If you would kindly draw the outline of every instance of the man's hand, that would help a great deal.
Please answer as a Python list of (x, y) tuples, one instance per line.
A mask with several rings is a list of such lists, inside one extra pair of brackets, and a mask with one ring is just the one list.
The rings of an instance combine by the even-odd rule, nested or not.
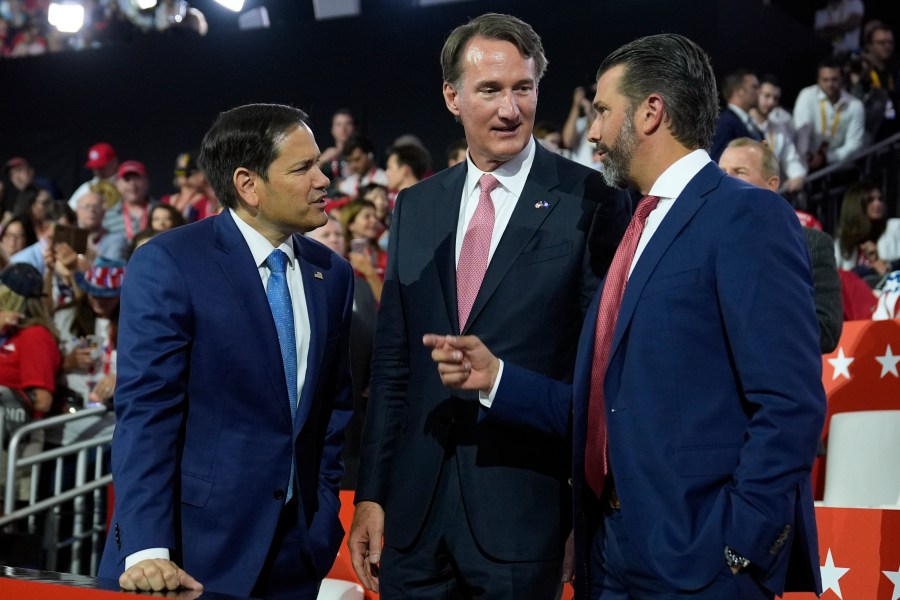
[(432, 358), (437, 364), (442, 383), (452, 388), (490, 392), (494, 385), (499, 371), (500, 362), (476, 336), (445, 336), (434, 334), (426, 334), (423, 338), (423, 345), (432, 348)]
[(369, 501), (362, 501), (357, 504), (347, 543), (350, 551), (352, 565), (357, 576), (362, 584), (368, 589), (377, 593), (379, 589), (378, 567), (380, 562), (383, 543), (384, 519), (384, 510), (379, 504)]
[(203, 590), (202, 585), (172, 561), (164, 559), (147, 559), (137, 563), (123, 573), (119, 579), (119, 584), (124, 591), (151, 591), (155, 592), (176, 590), (180, 588), (195, 590)]

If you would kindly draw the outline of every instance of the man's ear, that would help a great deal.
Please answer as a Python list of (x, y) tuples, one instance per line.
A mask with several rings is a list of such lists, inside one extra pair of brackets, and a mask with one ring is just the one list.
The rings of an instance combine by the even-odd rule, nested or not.
[(457, 103), (458, 92), (450, 83), (445, 81), (443, 85), (443, 94), (446, 106), (453, 115), (458, 118), (460, 113)]
[(262, 185), (259, 176), (254, 172), (244, 167), (239, 167), (233, 172), (232, 182), (238, 196), (248, 205), (254, 207), (258, 207), (259, 203), (259, 199), (258, 186)]
[(665, 102), (662, 97), (656, 93), (652, 93), (641, 103), (636, 113), (636, 128), (645, 135), (649, 135), (653, 133), (663, 125), (665, 117)]

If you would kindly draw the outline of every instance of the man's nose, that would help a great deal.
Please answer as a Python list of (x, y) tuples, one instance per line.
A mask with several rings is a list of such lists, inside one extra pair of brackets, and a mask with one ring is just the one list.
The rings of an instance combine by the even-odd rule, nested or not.
[(511, 91), (503, 93), (499, 110), (499, 117), (506, 119), (513, 119), (517, 118), (520, 112), (516, 99)]

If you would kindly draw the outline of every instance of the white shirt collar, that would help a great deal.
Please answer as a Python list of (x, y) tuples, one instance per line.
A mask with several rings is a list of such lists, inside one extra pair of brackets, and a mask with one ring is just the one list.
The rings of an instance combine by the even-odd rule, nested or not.
[[(520, 197), (534, 161), (536, 142), (532, 136), (525, 148), (512, 158), (490, 173), (499, 181), (501, 186), (516, 197)], [(464, 191), (466, 195), (471, 194), (478, 185), (481, 177), (485, 172), (481, 170), (474, 164), (467, 150), (467, 176)]]
[(748, 112), (733, 104), (728, 103), (728, 109), (732, 110), (741, 120), (745, 124), (753, 122)]
[[(232, 209), (228, 209), (228, 212), (231, 216), (248, 246), (254, 259), (255, 264), (259, 267), (264, 266), (268, 257), (274, 249), (271, 243), (260, 233), (250, 225), (241, 219)], [(288, 268), (294, 268), (295, 262), (295, 255), (291, 238), (277, 247), (286, 253), (288, 257)]]
[[(840, 92), (839, 100), (835, 103), (833, 105), (835, 109), (842, 109), (849, 103), (849, 99), (852, 97), (849, 93), (842, 89)], [(827, 104), (831, 105), (831, 101), (822, 89), (816, 84), (815, 87), (817, 101), (825, 100)]]
[(652, 186), (648, 195), (656, 196), (660, 198), (677, 198), (683, 191), (688, 184), (706, 165), (712, 161), (706, 150), (702, 149), (697, 149), (670, 165), (658, 178)]

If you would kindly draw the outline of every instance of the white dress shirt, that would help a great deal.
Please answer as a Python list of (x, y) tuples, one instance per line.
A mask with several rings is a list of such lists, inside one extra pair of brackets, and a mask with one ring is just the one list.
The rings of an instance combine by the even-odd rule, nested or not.
[(865, 130), (864, 108), (861, 101), (842, 89), (838, 103), (832, 104), (817, 84), (802, 89), (797, 97), (793, 112), (797, 151), (803, 156), (816, 151), (824, 141), (828, 141), (827, 160), (828, 164), (837, 163), (847, 158), (862, 147)]
[(762, 121), (753, 121), (758, 129), (763, 133), (767, 144), (778, 160), (783, 177), (787, 179), (806, 176), (808, 171), (805, 161), (800, 155), (793, 140), (791, 131), (783, 122), (770, 119), (766, 119)]
[[(299, 260), (296, 256), (290, 239), (278, 246), (288, 257), (286, 276), (293, 310), (297, 361), (297, 402), (299, 406), (307, 369), (310, 335), (310, 324)], [(262, 285), (266, 289), (270, 273), (265, 261), (275, 248), (266, 238), (229, 209), (228, 213), (234, 221), (250, 250), (258, 269)], [(170, 559), (169, 548), (150, 548), (129, 555), (124, 562), (126, 570), (143, 559)]]

